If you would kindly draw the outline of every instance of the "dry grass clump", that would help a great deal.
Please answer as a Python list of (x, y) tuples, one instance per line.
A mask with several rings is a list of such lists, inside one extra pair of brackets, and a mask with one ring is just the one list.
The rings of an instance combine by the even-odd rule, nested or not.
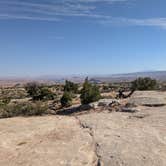
[(25, 102), (23, 103), (19, 103), (15, 104), (15, 103), (4, 105), (3, 104), (0, 108), (0, 118), (6, 118), (20, 116), (38, 116), (43, 114), (47, 112), (47, 106), (40, 102), (31, 103), (29, 102)]
[(5, 98), (18, 99), (22, 99), (26, 97), (27, 95), (27, 93), (25, 89), (23, 88), (18, 88), (13, 87), (9, 88), (0, 88), (0, 99)]

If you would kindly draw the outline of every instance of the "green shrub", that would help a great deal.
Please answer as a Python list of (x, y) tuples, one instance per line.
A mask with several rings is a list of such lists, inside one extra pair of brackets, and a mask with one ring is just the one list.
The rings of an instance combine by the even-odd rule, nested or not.
[(70, 81), (66, 80), (64, 88), (64, 91), (75, 93), (79, 92), (78, 91), (78, 85)]
[(81, 103), (84, 104), (88, 104), (92, 102), (98, 101), (101, 97), (99, 90), (99, 89), (96, 85), (92, 85), (88, 80), (88, 78), (86, 78), (85, 83), (84, 81), (83, 87), (81, 91), (81, 97), (80, 95)]
[(40, 85), (36, 83), (28, 83), (25, 88), (26, 88), (27, 92), (29, 95), (30, 97), (31, 95), (32, 99), (36, 101), (37, 100), (54, 100), (55, 98), (55, 94), (48, 89), (48, 87), (45, 87)]
[(0, 106), (6, 105), (10, 103), (11, 99), (10, 97), (6, 97), (0, 100)]
[(68, 107), (72, 105), (72, 96), (70, 92), (65, 91), (61, 99), (61, 103), (62, 107)]
[(39, 96), (40, 92), (40, 87), (38, 83), (34, 82), (30, 83), (27, 83), (27, 85), (25, 87), (26, 90), (29, 95), (30, 96), (34, 98), (35, 96)]
[(40, 96), (39, 94), (40, 100), (54, 100), (55, 98), (55, 94), (52, 93), (51, 90), (50, 90), (46, 87), (42, 87), (44, 88), (40, 88)]
[(157, 88), (158, 84), (156, 80), (154, 79), (149, 78), (151, 77), (140, 78), (142, 77), (139, 78), (132, 82), (132, 84), (131, 89), (134, 90), (155, 90)]

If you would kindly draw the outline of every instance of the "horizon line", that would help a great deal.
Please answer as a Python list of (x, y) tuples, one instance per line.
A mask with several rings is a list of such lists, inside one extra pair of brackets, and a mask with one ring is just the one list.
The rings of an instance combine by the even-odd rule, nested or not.
[(28, 75), (22, 76), (11, 75), (5, 76), (0, 76), (0, 80), (1, 78), (0, 82), (3, 79), (22, 79), (26, 80), (33, 79), (39, 79), (37, 80), (44, 79), (50, 79), (51, 77), (55, 77), (59, 78), (58, 77), (62, 79), (64, 78), (65, 79), (67, 77), (95, 77), (102, 76), (100, 77), (104, 76), (102, 77), (109, 76), (124, 75), (130, 74), (143, 73), (158, 72), (166, 72), (166, 68), (165, 70), (150, 70), (140, 71), (128, 72), (120, 73), (100, 74), (84, 74), (86, 73), (80, 74), (56, 74), (40, 75), (32, 76)]

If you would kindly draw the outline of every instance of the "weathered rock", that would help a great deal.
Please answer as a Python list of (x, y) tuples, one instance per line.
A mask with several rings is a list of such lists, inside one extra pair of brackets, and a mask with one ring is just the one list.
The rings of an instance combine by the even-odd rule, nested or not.
[(128, 103), (131, 104), (140, 105), (153, 107), (162, 106), (166, 105), (166, 99), (164, 93), (152, 91), (138, 91), (136, 92), (135, 92), (133, 96), (129, 101)]
[(98, 161), (95, 151), (95, 145), (89, 131), (81, 128), (77, 120), (73, 117), (47, 116), (48, 117), (43, 117), (21, 118), (23, 117), (8, 119), (1, 119), (0, 122), (0, 166), (62, 166), (96, 166)]
[(130, 99), (129, 103), (132, 103), (138, 105), (146, 106), (153, 107), (162, 106), (166, 105), (166, 101), (165, 100), (161, 98), (159, 99), (160, 98), (146, 97), (136, 97), (138, 98), (134, 98)]
[[(34, 117), (28, 118), (22, 118), (22, 117), (7, 119), (0, 119), (0, 166), (48, 166), (117, 166), (166, 166), (166, 106), (160, 107), (146, 107), (142, 106), (134, 107), (137, 105), (125, 105), (126, 101), (125, 99), (124, 104), (127, 109), (139, 109), (140, 111), (135, 113), (121, 112), (115, 112), (109, 113), (106, 111), (101, 113), (88, 111), (92, 113), (75, 117), (57, 116)], [(132, 98), (144, 97), (148, 98), (154, 96), (157, 98), (165, 99), (166, 93), (152, 92), (137, 92)], [(99, 110), (105, 108), (107, 109), (107, 105), (105, 106), (98, 107)], [(109, 105), (108, 108), (112, 108)]]
[(92, 102), (94, 103), (90, 103), (89, 106), (94, 109), (97, 109), (98, 107), (98, 102)]
[(98, 106), (106, 107), (110, 106), (110, 108), (112, 104), (117, 103), (119, 104), (119, 101), (115, 99), (102, 99), (98, 101)]
[[(106, 113), (92, 113), (88, 115), (79, 116), (80, 121), (86, 126), (90, 128), (92, 132), (95, 141), (97, 145), (97, 153), (100, 158), (100, 165), (105, 166), (165, 166), (166, 164), (166, 107), (146, 107), (141, 110), (142, 115), (136, 113), (132, 114), (132, 119), (131, 117), (131, 113), (115, 112), (110, 114)], [(134, 114), (136, 115), (134, 119)]]
[(100, 99), (99, 101), (95, 102), (89, 104), (89, 109), (94, 109), (107, 108), (120, 105), (119, 101), (115, 99)]

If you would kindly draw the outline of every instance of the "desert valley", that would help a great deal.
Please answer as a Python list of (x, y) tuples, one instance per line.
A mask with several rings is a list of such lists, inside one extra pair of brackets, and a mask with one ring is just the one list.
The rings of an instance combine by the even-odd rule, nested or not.
[[(54, 84), (50, 85), (33, 82), (24, 84), (1, 88), (0, 125), (0, 165), (7, 166), (27, 166), (32, 165), (39, 166), (61, 166), (109, 166), (133, 166), (133, 162), (135, 166), (166, 166), (166, 99), (165, 84), (160, 82), (160, 85), (151, 78), (140, 78), (131, 82), (97, 83), (91, 83), (86, 79), (84, 83), (75, 83), (68, 81), (64, 84)], [(92, 88), (96, 88), (94, 92)], [(80, 96), (87, 96), (85, 98)]]

